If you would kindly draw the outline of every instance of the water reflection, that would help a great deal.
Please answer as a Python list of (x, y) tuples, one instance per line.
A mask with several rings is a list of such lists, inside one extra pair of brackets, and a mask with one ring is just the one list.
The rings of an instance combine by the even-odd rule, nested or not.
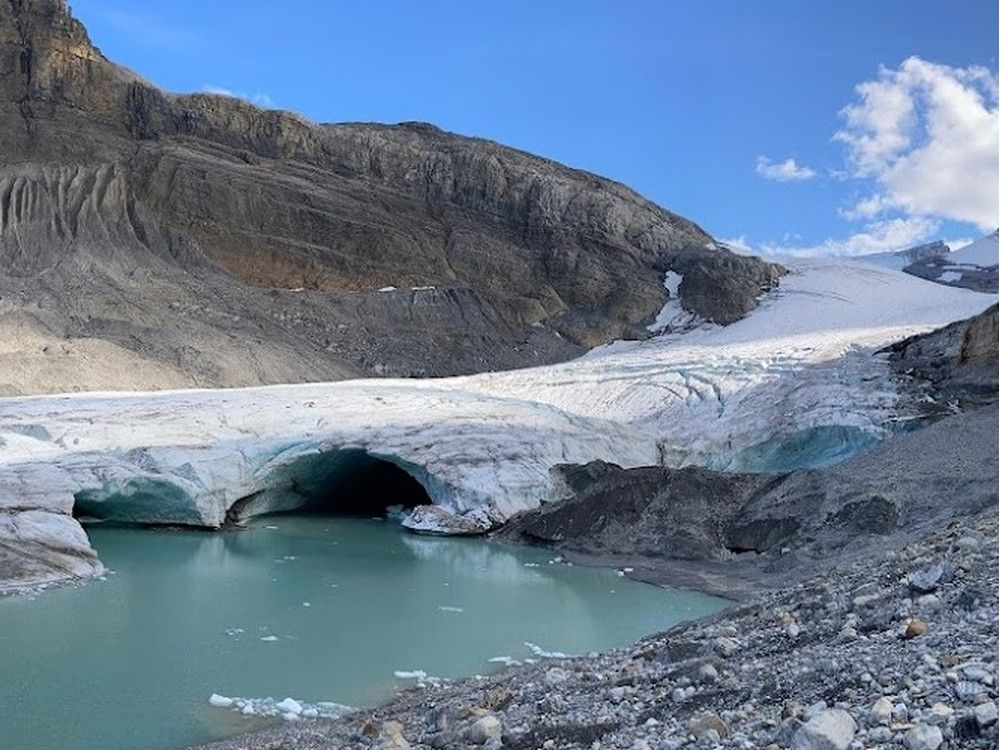
[(88, 529), (95, 546), (113, 573), (106, 580), (55, 591), (34, 600), (0, 600), (0, 721), (6, 746), (45, 750), (69, 747), (80, 749), (175, 748), (253, 728), (252, 720), (206, 705), (210, 693), (257, 698), (269, 696), (365, 705), (389, 696), (397, 685), (395, 671), (418, 670), (442, 677), (468, 675), (500, 668), (487, 660), (495, 656), (531, 657), (525, 641), (568, 654), (619, 646), (680, 620), (707, 614), (721, 606), (718, 600), (693, 594), (668, 592), (618, 578), (610, 572), (548, 564), (549, 555), (539, 550), (499, 547), (479, 540), (421, 538), (401, 533), (387, 522), (288, 515), (258, 519), (246, 531), (215, 534), (185, 530), (156, 531), (98, 526)]

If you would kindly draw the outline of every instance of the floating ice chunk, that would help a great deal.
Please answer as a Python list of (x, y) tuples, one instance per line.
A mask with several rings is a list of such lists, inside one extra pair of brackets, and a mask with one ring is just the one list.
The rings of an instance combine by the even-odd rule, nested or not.
[(536, 644), (529, 642), (524, 642), (524, 645), (535, 655), (542, 658), (569, 658), (570, 655), (562, 652), (545, 650)]
[(422, 680), (427, 679), (428, 676), (426, 672), (422, 670), (415, 670), (409, 671), (399, 670), (394, 672), (394, 676), (398, 679), (405, 680)]
[(462, 613), (466, 610), (463, 608), (455, 606), (446, 606), (439, 606), (438, 609), (443, 612), (458, 613)]
[(391, 520), (401, 522), (408, 516), (405, 506), (400, 504), (395, 504), (386, 507), (386, 517)]
[(275, 708), (283, 714), (294, 714), (296, 717), (303, 712), (303, 705), (291, 697), (287, 697), (275, 705)]
[[(354, 710), (350, 706), (328, 701), (319, 701), (315, 703), (308, 703), (289, 697), (277, 702), (271, 697), (259, 699), (247, 698), (229, 698), (214, 693), (209, 702), (214, 706), (233, 710), (247, 716), (259, 716), (280, 717), (289, 721), (303, 719), (326, 718), (332, 719), (339, 718)], [(229, 701), (228, 705), (222, 701)]]
[(269, 642), (273, 642), (279, 640), (277, 636), (272, 635), (268, 635), (260, 638), (261, 641)]
[(264, 528), (267, 530), (277, 530), (279, 527), (275, 525), (266, 525)]
[(509, 655), (490, 657), (487, 662), (502, 664), (509, 667), (512, 666), (519, 666), (521, 662)]
[(388, 286), (380, 288), (377, 291), (381, 293), (390, 292), (396, 291), (397, 288), (394, 286)]
[(531, 568), (535, 568), (540, 567), (540, 563), (530, 562), (525, 562), (527, 563), (523, 563), (523, 567)]
[(303, 607), (310, 607), (311, 605), (311, 603), (307, 601), (302, 602), (302, 604)]

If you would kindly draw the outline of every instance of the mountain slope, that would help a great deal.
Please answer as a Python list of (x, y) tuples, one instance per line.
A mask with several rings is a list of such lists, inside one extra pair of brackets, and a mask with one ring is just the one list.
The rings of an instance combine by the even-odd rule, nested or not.
[(681, 304), (707, 319), (726, 324), (743, 316), (782, 273), (778, 266), (705, 248), (711, 238), (696, 225), (645, 200), (622, 185), (490, 142), (457, 136), (428, 125), (314, 124), (288, 112), (266, 111), (236, 99), (204, 94), (170, 95), (104, 58), (60, 0), (5, 0), (0, 11), (0, 337), (16, 330), (28, 344), (0, 351), (0, 390), (5, 392), (196, 385), (230, 385), (333, 379), (354, 375), (426, 376), (509, 368), (566, 359), (613, 338), (640, 336), (669, 296), (662, 281), (668, 269), (684, 275)]

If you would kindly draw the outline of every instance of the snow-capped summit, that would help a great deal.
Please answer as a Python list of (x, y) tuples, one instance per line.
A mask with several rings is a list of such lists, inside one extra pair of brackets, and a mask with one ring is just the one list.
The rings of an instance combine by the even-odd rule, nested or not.
[(1000, 262), (1000, 229), (970, 244), (957, 249), (948, 256), (948, 260), (953, 263), (960, 264), (972, 265), (984, 268), (991, 267), (997, 267)]
[(940, 240), (919, 245), (902, 250), (877, 253), (860, 256), (857, 260), (895, 270), (902, 270), (914, 263), (930, 261), (946, 255), (950, 252), (949, 246)]
[(976, 291), (997, 293), (998, 289), (998, 263), (1000, 259), (1000, 248), (997, 230), (991, 234), (953, 251), (942, 241), (924, 244), (900, 251), (873, 254), (857, 257), (861, 262), (901, 271), (942, 284), (970, 289)]

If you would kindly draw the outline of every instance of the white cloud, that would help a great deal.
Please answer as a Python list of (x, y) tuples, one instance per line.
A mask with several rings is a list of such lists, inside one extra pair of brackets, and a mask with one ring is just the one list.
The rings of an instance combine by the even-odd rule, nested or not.
[(891, 204), (887, 200), (885, 196), (880, 194), (876, 194), (859, 200), (851, 207), (838, 209), (838, 214), (843, 218), (852, 221), (871, 219), (890, 208)]
[(911, 217), (928, 216), (967, 222), (985, 231), (998, 226), (1000, 136), (997, 83), (989, 71), (981, 67), (955, 68), (911, 57), (894, 70), (882, 68), (875, 80), (863, 82), (856, 87), (859, 100), (840, 111), (846, 125), (833, 136), (847, 146), (852, 176), (874, 180), (880, 192), (841, 213), (849, 218), (862, 219), (896, 208)]
[(775, 162), (765, 156), (758, 156), (755, 173), (765, 179), (782, 182), (809, 180), (817, 174), (814, 170), (806, 166), (798, 165), (792, 157), (780, 162)]
[(723, 242), (732, 246), (737, 252), (773, 256), (799, 257), (822, 256), (855, 256), (903, 249), (930, 240), (941, 227), (937, 220), (926, 217), (914, 216), (895, 218), (869, 222), (861, 230), (843, 238), (831, 238), (812, 245), (791, 244), (786, 241), (781, 243), (762, 243), (754, 246), (743, 236)]
[(740, 235), (736, 237), (724, 239), (721, 238), (717, 241), (728, 249), (737, 254), (747, 255), (754, 254), (756, 252), (752, 247), (750, 242), (746, 235)]
[(269, 108), (274, 106), (274, 102), (269, 95), (260, 92), (252, 94), (234, 91), (223, 87), (210, 84), (207, 84), (202, 87), (201, 92), (206, 93), (224, 96), (241, 99), (261, 107)]

